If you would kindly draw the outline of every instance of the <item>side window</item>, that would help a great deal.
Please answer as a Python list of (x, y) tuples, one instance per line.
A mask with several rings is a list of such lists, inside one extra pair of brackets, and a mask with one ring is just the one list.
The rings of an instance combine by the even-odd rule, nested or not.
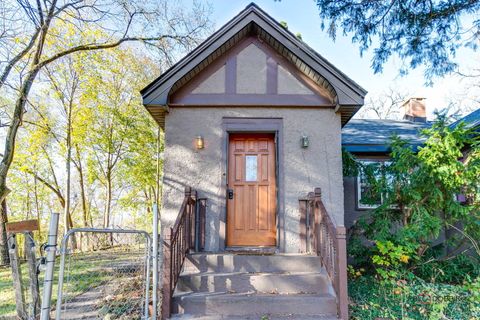
[[(370, 209), (375, 208), (382, 204), (383, 199), (382, 194), (376, 192), (371, 184), (370, 184), (364, 171), (360, 170), (359, 176), (357, 178), (357, 207), (360, 209)], [(370, 161), (360, 161), (365, 165), (383, 166), (386, 163), (383, 161)]]

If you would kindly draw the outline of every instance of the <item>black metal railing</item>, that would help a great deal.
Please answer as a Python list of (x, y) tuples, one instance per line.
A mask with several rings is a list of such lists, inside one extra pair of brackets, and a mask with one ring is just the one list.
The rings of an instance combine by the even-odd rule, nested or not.
[(205, 226), (206, 198), (198, 199), (196, 191), (189, 187), (186, 187), (183, 201), (179, 213), (173, 226), (169, 228), (164, 238), (163, 255), (163, 280), (162, 315), (162, 319), (166, 319), (170, 317), (171, 313), (172, 299), (177, 282), (181, 273), (186, 255), (190, 252), (203, 250), (205, 241)]

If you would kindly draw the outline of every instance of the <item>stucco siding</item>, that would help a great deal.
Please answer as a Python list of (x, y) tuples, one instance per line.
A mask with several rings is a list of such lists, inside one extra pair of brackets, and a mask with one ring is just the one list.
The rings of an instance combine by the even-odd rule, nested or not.
[[(339, 225), (343, 225), (343, 193), (341, 151), (341, 118), (331, 109), (296, 108), (229, 108), (225, 107), (205, 108), (171, 108), (166, 120), (165, 139), (165, 148), (162, 208), (162, 228), (171, 226), (178, 213), (183, 197), (183, 186), (188, 184), (199, 191), (199, 196), (208, 198), (206, 238), (206, 251), (218, 251), (224, 239), (220, 239), (220, 230), (226, 228), (221, 218), (225, 213), (225, 186), (226, 172), (222, 172), (225, 167), (222, 163), (224, 159), (223, 152), (225, 143), (222, 122), (223, 117), (276, 118), (283, 118), (283, 145), (284, 169), (280, 168), (284, 174), (284, 211), (285, 227), (284, 252), (298, 252), (300, 243), (299, 234), (299, 221), (298, 198), (305, 195), (316, 187), (321, 187), (323, 200), (327, 209)], [(203, 135), (206, 147), (200, 151), (195, 148), (194, 142), (197, 135)], [(300, 137), (305, 134), (309, 136), (310, 146), (306, 150), (300, 147)]]
[(242, 94), (248, 93), (255, 94), (266, 94), (267, 64), (266, 59), (267, 55), (254, 44), (250, 44), (237, 55), (237, 73), (236, 92)]
[(212, 93), (214, 94), (225, 93), (225, 67), (224, 65), (221, 67), (206, 79), (197, 86), (192, 92), (194, 94)]
[(314, 93), (309, 89), (301, 82), (295, 78), (295, 76), (282, 66), (278, 64), (278, 94), (306, 94), (313, 95)]

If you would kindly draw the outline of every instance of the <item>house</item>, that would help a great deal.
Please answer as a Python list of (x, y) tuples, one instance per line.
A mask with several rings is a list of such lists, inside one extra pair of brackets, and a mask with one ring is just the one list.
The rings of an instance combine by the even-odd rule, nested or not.
[(476, 109), (478, 110), (472, 112), (464, 117), (451, 124), (451, 127), (455, 127), (459, 125), (458, 124), (462, 122), (465, 123), (465, 124), (467, 128), (471, 128), (477, 132), (479, 132), (480, 130), (480, 109)]
[(424, 143), (418, 132), (431, 125), (426, 121), (425, 98), (412, 98), (404, 104), (405, 116), (403, 120), (361, 120), (351, 119), (363, 104), (366, 91), (257, 6), (252, 3), (142, 91), (144, 105), (165, 133), (161, 219), (163, 244), (162, 301), (162, 318), (187, 316), (220, 315), (242, 319), (267, 315), (296, 319), (348, 319), (348, 299), (346, 281), (346, 230), (360, 214), (371, 208), (361, 204), (363, 180), (342, 176), (342, 146), (363, 161), (388, 161), (388, 140), (395, 133), (417, 147)]
[[(410, 98), (403, 104), (404, 112), (403, 120), (367, 119), (351, 119), (342, 129), (342, 144), (345, 150), (353, 154), (358, 161), (369, 163), (382, 163), (388, 161), (390, 157), (389, 145), (392, 136), (395, 135), (409, 143), (409, 145), (415, 149), (419, 147), (424, 143), (425, 139), (420, 133), (423, 129), (429, 128), (432, 124), (426, 120), (426, 98)], [(354, 225), (358, 218), (376, 206), (373, 204), (368, 204), (362, 203), (362, 194), (369, 187), (361, 175), (358, 177), (344, 177), (344, 210), (345, 212), (344, 223), (347, 229)], [(480, 130), (480, 108), (450, 125), (451, 127), (455, 127), (461, 122), (465, 123), (466, 127)], [(459, 201), (463, 202), (466, 198), (462, 195), (458, 195)], [(464, 152), (467, 157), (469, 151), (468, 146)], [(377, 201), (381, 204), (381, 197)], [(443, 241), (441, 236), (438, 241)]]
[(304, 317), (348, 318), (341, 135), (342, 128), (363, 104), (366, 91), (253, 3), (236, 16), (142, 91), (143, 103), (165, 133), (161, 219), (163, 246), (162, 318), (167, 318), (173, 313), (200, 315), (220, 314), (240, 317), (270, 315), (277, 316), (294, 315), (295, 320)]
[[(466, 116), (458, 120), (450, 125), (450, 127), (457, 127), (460, 123), (464, 123), (466, 128), (471, 129), (475, 134), (480, 134), (480, 109), (476, 109), (478, 110), (472, 112)], [(471, 154), (472, 150), (471, 146), (466, 146), (463, 151), (462, 149), (463, 157), (462, 161), (468, 161), (469, 157)], [(457, 200), (461, 203), (467, 203), (473, 199), (463, 194), (457, 194)]]
[[(390, 141), (393, 135), (397, 135), (401, 139), (408, 141), (413, 148), (417, 148), (422, 145), (425, 140), (420, 134), (420, 131), (430, 127), (431, 123), (426, 120), (426, 98), (410, 98), (403, 104), (404, 112), (403, 120), (369, 119), (351, 119), (342, 129), (342, 144), (345, 150), (351, 153), (356, 157), (358, 161), (369, 163), (375, 162), (380, 164), (388, 160), (390, 151), (389, 147)], [(346, 227), (350, 228), (360, 216), (376, 206), (372, 204), (366, 204), (362, 202), (362, 196), (368, 187), (365, 180), (361, 177), (344, 177), (344, 207), (345, 215), (344, 222)], [(382, 200), (379, 198), (379, 205)]]

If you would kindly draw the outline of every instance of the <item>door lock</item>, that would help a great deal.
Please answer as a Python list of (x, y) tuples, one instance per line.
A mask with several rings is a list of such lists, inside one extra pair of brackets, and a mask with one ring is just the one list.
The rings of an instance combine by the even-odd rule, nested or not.
[(229, 199), (233, 199), (234, 195), (234, 193), (233, 189), (227, 189), (228, 200)]

